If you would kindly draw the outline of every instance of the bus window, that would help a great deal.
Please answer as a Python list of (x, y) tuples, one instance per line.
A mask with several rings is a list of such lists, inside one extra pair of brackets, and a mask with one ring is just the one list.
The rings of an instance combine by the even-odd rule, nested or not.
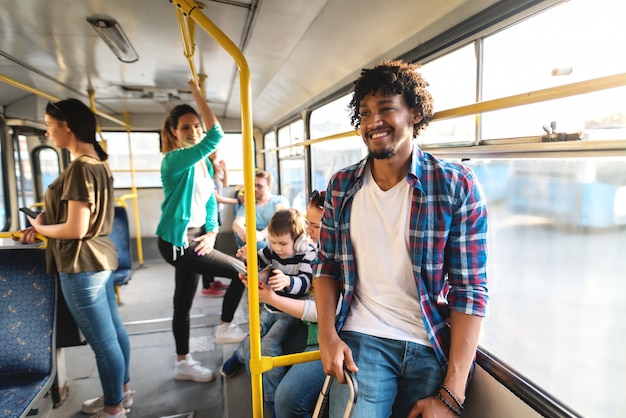
[[(622, 50), (617, 40), (626, 38), (623, 3), (619, 0), (604, 0), (601, 7), (594, 0), (580, 0), (565, 3), (514, 26), (484, 39), (483, 101), (620, 73), (626, 71), (626, 61), (619, 58)], [(521, 136), (544, 135), (543, 126), (553, 121), (557, 122), (557, 131), (573, 133), (608, 123), (626, 123), (626, 88), (620, 88), (487, 113), (483, 115), (483, 139), (489, 139)]]
[[(337, 140), (319, 143), (311, 145), (311, 168), (312, 186), (314, 190), (325, 190), (331, 175), (339, 169), (357, 162), (366, 155), (367, 150), (359, 136), (355, 136)], [(348, 108), (352, 95), (348, 94), (311, 112), (310, 121), (311, 136), (314, 139), (350, 131), (354, 129), (350, 123), (350, 116)]]
[[(599, 157), (591, 158), (550, 159), (470, 160), (462, 163), (471, 167), (481, 182), (488, 202), (489, 218), (489, 250), (488, 267), (490, 302), (480, 341), (482, 347), (501, 358), (529, 379), (585, 416), (612, 417), (621, 415), (620, 402), (616, 383), (624, 370), (622, 358), (625, 341), (621, 296), (626, 290), (624, 281), (616, 278), (626, 267), (623, 249), (626, 244), (626, 177), (623, 168), (626, 164), (625, 157)], [(576, 376), (583, 376), (593, 387), (593, 396), (589, 396), (589, 385), (581, 385)]]
[[(302, 202), (302, 195), (306, 196), (305, 179), (304, 162), (304, 158), (296, 158), (294, 159), (283, 159), (280, 161), (281, 183), (281, 195), (285, 196), (293, 206), (294, 201), (295, 203)], [(306, 210), (306, 205), (296, 204), (296, 208), (304, 213)], [(304, 199), (304, 203), (308, 200)]]
[(218, 148), (219, 154), (225, 161), (228, 172), (228, 179), (229, 185), (236, 185), (243, 184), (243, 152), (242, 133), (226, 133)]
[[(266, 153), (265, 154), (265, 162), (264, 169), (272, 175), (275, 183), (272, 189), (272, 193), (278, 193), (278, 155), (277, 151), (271, 151)], [(264, 137), (264, 148), (268, 149), (277, 148), (277, 140), (276, 135), (274, 131), (267, 133)]]
[[(304, 140), (304, 124), (302, 120), (298, 120), (288, 125), (283, 127), (278, 130), (278, 146), (282, 147), (295, 144)], [(298, 156), (303, 156), (303, 147), (292, 147), (279, 150), (279, 158)]]
[[(476, 89), (477, 79), (476, 74), (477, 70), (476, 55), (474, 48), (474, 42), (468, 45), (423, 65), (421, 72), (428, 84), (428, 88), (434, 98), (434, 108), (435, 112), (449, 109), (471, 103), (478, 99)], [(466, 145), (473, 143), (475, 136), (475, 117), (471, 116), (457, 118), (431, 122), (425, 130), (420, 133), (419, 140), (421, 144), (439, 144), (444, 143)]]
[(311, 146), (311, 173), (314, 190), (325, 190), (331, 177), (336, 171), (340, 169), (356, 163), (366, 156), (367, 150), (360, 136), (356, 136), (331, 141), (318, 143)]
[(354, 129), (350, 122), (349, 104), (352, 98), (352, 94), (348, 94), (325, 105), (312, 111), (309, 124), (310, 124), (311, 138), (314, 139), (350, 131)]
[(14, 149), (15, 172), (18, 197), (18, 203), (19, 207), (28, 207), (35, 203), (36, 201), (33, 184), (33, 173), (28, 146), (27, 135), (18, 134), (17, 137), (17, 143)]
[[(303, 147), (291, 147), (291, 148), (279, 150), (279, 156), (280, 160), (279, 165), (280, 193), (284, 196), (292, 203), (299, 194), (306, 193), (305, 178), (305, 168)], [(278, 146), (283, 146), (293, 144), (304, 141), (304, 124), (302, 120), (298, 120), (288, 125), (283, 127), (278, 130)]]
[(115, 188), (131, 188), (132, 184), (130, 159), (129, 142), (130, 141), (135, 172), (135, 186), (140, 188), (143, 187), (161, 187), (160, 168), (160, 163), (162, 159), (159, 134), (155, 132), (131, 132), (130, 135), (126, 132), (106, 132), (103, 135), (107, 143), (106, 149), (109, 156), (109, 164), (114, 173), (114, 184)]
[[(162, 157), (160, 149), (159, 134), (155, 132), (132, 132), (130, 136), (135, 172), (136, 187), (161, 187), (160, 168)], [(107, 141), (107, 151), (109, 155), (109, 164), (115, 172), (115, 188), (130, 188), (132, 184), (130, 174), (130, 161), (128, 143), (128, 132), (108, 132), (104, 134)], [(227, 165), (230, 184), (243, 184), (243, 166), (241, 133), (226, 133), (218, 148)]]
[(33, 151), (33, 161), (40, 174), (40, 180), (41, 184), (37, 186), (37, 201), (43, 201), (44, 194), (50, 184), (58, 177), (61, 172), (61, 168), (60, 164), (59, 155), (55, 149), (47, 146), (45, 147), (39, 147)]

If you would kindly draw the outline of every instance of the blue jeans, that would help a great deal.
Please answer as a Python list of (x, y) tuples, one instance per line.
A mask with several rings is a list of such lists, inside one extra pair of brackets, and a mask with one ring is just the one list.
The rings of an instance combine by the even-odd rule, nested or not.
[[(345, 331), (340, 333), (340, 337), (349, 347), (359, 370), (356, 375), (358, 383), (358, 397), (353, 416), (358, 417), (406, 417), (416, 401), (436, 394), (445, 377), (445, 372), (439, 363), (432, 348), (417, 343), (381, 338), (354, 332)], [(330, 417), (342, 416), (349, 398), (348, 386), (334, 383), (331, 387), (330, 400)]]
[[(321, 361), (315, 361), (296, 364), (292, 366), (280, 382), (276, 390), (274, 402), (276, 418), (299, 418), (303, 417), (310, 418), (314, 409), (326, 376), (325, 375)], [(320, 349), (317, 345), (307, 347), (306, 351), (314, 351)]]
[[(260, 320), (261, 354), (265, 356), (278, 356), (283, 354), (283, 343), (298, 326), (301, 322), (299, 319), (285, 313), (270, 313), (264, 307), (261, 309)], [(274, 413), (274, 401), (276, 389), (287, 370), (287, 367), (276, 367), (263, 373), (262, 379), (264, 399), (265, 404), (272, 413)], [(237, 350), (237, 355), (240, 362), (245, 364), (248, 374), (250, 374), (249, 364), (250, 354), (250, 339), (248, 335), (240, 344)]]
[[(257, 252), (258, 251), (266, 247), (267, 247), (267, 242), (266, 240), (256, 241)], [(237, 234), (234, 234), (237, 247), (240, 248), (246, 244), (246, 242), (242, 241)]]
[(97, 271), (77, 273), (59, 273), (61, 287), (69, 309), (81, 331), (95, 354), (99, 376), (106, 406), (115, 406), (123, 402), (123, 385), (129, 381), (130, 344), (128, 335), (119, 316), (111, 271)]

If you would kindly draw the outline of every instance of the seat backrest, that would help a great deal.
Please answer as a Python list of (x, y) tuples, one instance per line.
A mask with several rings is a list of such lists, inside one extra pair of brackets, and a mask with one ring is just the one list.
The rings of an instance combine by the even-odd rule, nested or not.
[(113, 227), (112, 231), (109, 237), (113, 242), (118, 252), (118, 269), (113, 273), (114, 277), (114, 283), (118, 285), (126, 284), (130, 280), (132, 271), (132, 258), (130, 248), (130, 237), (128, 215), (125, 207), (119, 206), (115, 206), (115, 213)]
[[(221, 223), (220, 228), (215, 245), (215, 248), (224, 253), (234, 257), (237, 250), (237, 245), (232, 228), (232, 224), (237, 205), (227, 205), (221, 213)], [(224, 196), (237, 198), (238, 193), (241, 193), (243, 186), (230, 186), (224, 188), (222, 192)]]
[(46, 273), (45, 250), (29, 246), (0, 247), (0, 335), (0, 411), (11, 411), (10, 416), (24, 416), (35, 402), (47, 392), (52, 384), (55, 371), (54, 355), (56, 351), (55, 342), (55, 313), (57, 290), (55, 276)]

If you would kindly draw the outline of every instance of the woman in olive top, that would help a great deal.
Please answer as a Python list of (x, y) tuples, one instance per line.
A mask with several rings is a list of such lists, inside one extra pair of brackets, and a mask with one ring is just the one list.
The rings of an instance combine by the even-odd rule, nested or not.
[(44, 197), (45, 210), (35, 218), (28, 217), (31, 226), (22, 232), (21, 241), (36, 242), (35, 233), (48, 237), (47, 256), (48, 272), (59, 274), (62, 291), (73, 317), (95, 354), (99, 376), (104, 395), (83, 403), (83, 412), (95, 413), (94, 417), (107, 418), (121, 418), (126, 416), (125, 407), (132, 405), (134, 392), (128, 389), (129, 375), (130, 345), (128, 336), (118, 312), (112, 273), (117, 267), (117, 251), (108, 236), (111, 232), (114, 218), (114, 199), (112, 174), (106, 162), (108, 156), (96, 141), (96, 118), (92, 111), (78, 99), (69, 99), (47, 104), (45, 111), (46, 134), (58, 148), (65, 148), (73, 154), (74, 160), (48, 188)]

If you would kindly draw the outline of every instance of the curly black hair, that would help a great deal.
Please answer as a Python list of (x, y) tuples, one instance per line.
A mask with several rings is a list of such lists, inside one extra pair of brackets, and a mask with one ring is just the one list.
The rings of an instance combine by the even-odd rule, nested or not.
[(413, 138), (417, 137), (418, 133), (428, 125), (433, 115), (433, 100), (431, 95), (427, 90), (428, 84), (417, 71), (421, 65), (406, 62), (401, 60), (384, 61), (370, 69), (363, 69), (360, 76), (354, 83), (352, 99), (348, 107), (351, 115), (351, 124), (356, 129), (360, 128), (361, 119), (359, 107), (361, 101), (366, 95), (375, 93), (379, 91), (386, 95), (391, 94), (402, 94), (409, 108), (416, 108), (423, 118), (413, 126)]

